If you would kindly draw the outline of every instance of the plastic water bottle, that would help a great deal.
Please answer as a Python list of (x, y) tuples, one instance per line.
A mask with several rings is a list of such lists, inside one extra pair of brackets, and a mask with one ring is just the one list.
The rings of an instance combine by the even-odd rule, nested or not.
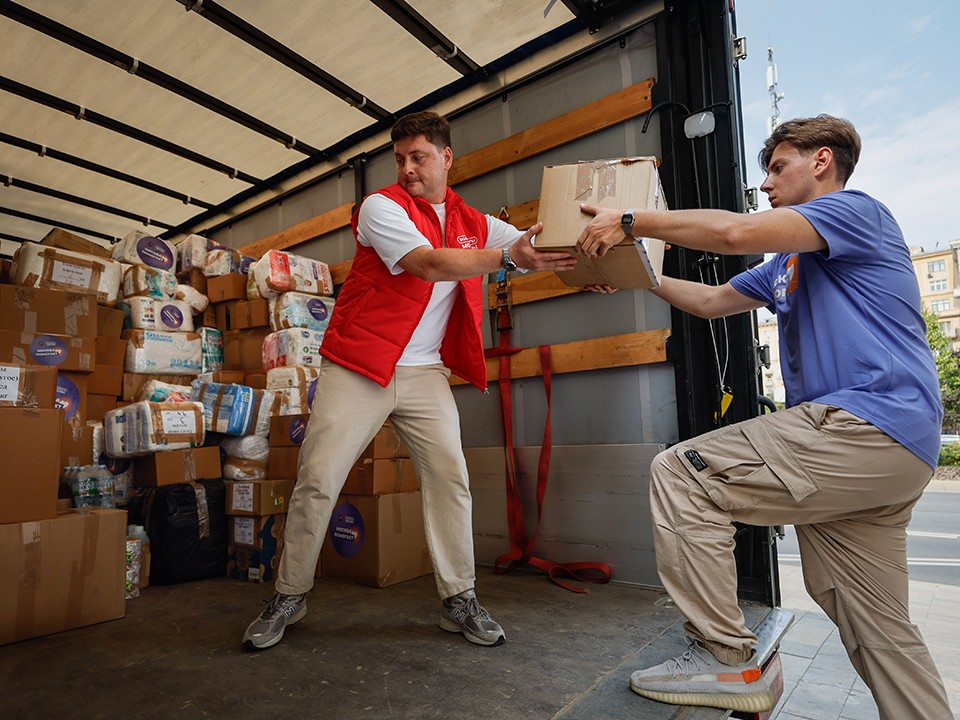
[(141, 540), (141, 554), (140, 579), (139, 586), (141, 590), (149, 586), (150, 563), (150, 544), (149, 537), (142, 525), (128, 525), (127, 536)]

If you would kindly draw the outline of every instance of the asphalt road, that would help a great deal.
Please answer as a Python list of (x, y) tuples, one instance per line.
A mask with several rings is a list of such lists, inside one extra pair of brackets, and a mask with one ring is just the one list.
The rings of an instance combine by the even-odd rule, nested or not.
[[(960, 491), (934, 491), (928, 490), (917, 504), (908, 531), (908, 562), (911, 580), (960, 586)], [(793, 526), (785, 526), (786, 537), (777, 544), (780, 563), (799, 564), (799, 551), (795, 532)]]

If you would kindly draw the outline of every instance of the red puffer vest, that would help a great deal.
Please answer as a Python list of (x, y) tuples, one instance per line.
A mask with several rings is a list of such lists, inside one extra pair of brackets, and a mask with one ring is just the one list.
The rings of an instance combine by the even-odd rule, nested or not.
[[(366, 247), (357, 242), (356, 254), (350, 271), (342, 287), (320, 349), (321, 355), (386, 387), (394, 375), (396, 365), (426, 309), (434, 285), (406, 272), (392, 275), (373, 248)], [(481, 276), (461, 281), (440, 351), (443, 363), (454, 373), (481, 389), (486, 389), (486, 372), (481, 331), (483, 305)], [(487, 221), (483, 214), (467, 205), (448, 187), (445, 198), (446, 212), (446, 247), (466, 250), (484, 248), (487, 238)], [(417, 228), (435, 249), (443, 246), (439, 220), (432, 206), (421, 198), (413, 198), (397, 183), (376, 192), (397, 202), (407, 213)], [(352, 228), (356, 238), (358, 211), (352, 217)]]

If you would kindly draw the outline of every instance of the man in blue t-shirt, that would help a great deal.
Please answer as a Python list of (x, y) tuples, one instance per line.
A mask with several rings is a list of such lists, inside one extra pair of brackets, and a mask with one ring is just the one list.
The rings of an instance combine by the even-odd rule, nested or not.
[(634, 692), (665, 702), (759, 712), (772, 708), (776, 698), (761, 677), (754, 645), (758, 638), (748, 629), (738, 604), (733, 521), (759, 525), (794, 524), (798, 537), (807, 591), (838, 627), (851, 662), (872, 693), (882, 719), (953, 719), (942, 681), (917, 627), (909, 619), (906, 529), (913, 509), (937, 464), (942, 413), (935, 364), (926, 337), (917, 281), (900, 228), (886, 207), (862, 192), (844, 189), (860, 154), (860, 137), (850, 122), (825, 115), (781, 124), (766, 141), (759, 160), (768, 175), (760, 189), (767, 193), (773, 210), (749, 215), (718, 210), (626, 211), (583, 205), (583, 210), (595, 216), (577, 242), (580, 253), (597, 257), (629, 235), (655, 237), (687, 248), (725, 254), (777, 253), (770, 261), (717, 287), (668, 277), (652, 292), (681, 310), (703, 318), (716, 318), (766, 307), (777, 314), (787, 409), (723, 428), (680, 443), (657, 456), (651, 467), (651, 503), (658, 570), (665, 587), (685, 617), (689, 648), (683, 655), (630, 676)]

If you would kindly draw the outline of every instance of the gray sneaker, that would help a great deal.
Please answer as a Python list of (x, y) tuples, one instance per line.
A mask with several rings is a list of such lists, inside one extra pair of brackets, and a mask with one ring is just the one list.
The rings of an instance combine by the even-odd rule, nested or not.
[(282, 638), (286, 626), (294, 624), (303, 618), (306, 613), (306, 602), (304, 594), (294, 595), (287, 595), (276, 593), (271, 599), (259, 617), (249, 625), (243, 637), (243, 646), (250, 650), (259, 650), (268, 648), (278, 643)]
[(766, 712), (774, 707), (777, 697), (762, 677), (755, 650), (749, 660), (740, 665), (733, 666), (718, 662), (706, 648), (689, 639), (689, 649), (682, 655), (650, 668), (634, 672), (630, 678), (630, 688), (638, 694), (661, 702), (678, 705), (703, 706), (753, 713)]
[(461, 632), (471, 643), (487, 646), (496, 646), (505, 642), (505, 633), (501, 627), (477, 601), (475, 591), (471, 589), (444, 600), (439, 623), (440, 628), (449, 632)]

